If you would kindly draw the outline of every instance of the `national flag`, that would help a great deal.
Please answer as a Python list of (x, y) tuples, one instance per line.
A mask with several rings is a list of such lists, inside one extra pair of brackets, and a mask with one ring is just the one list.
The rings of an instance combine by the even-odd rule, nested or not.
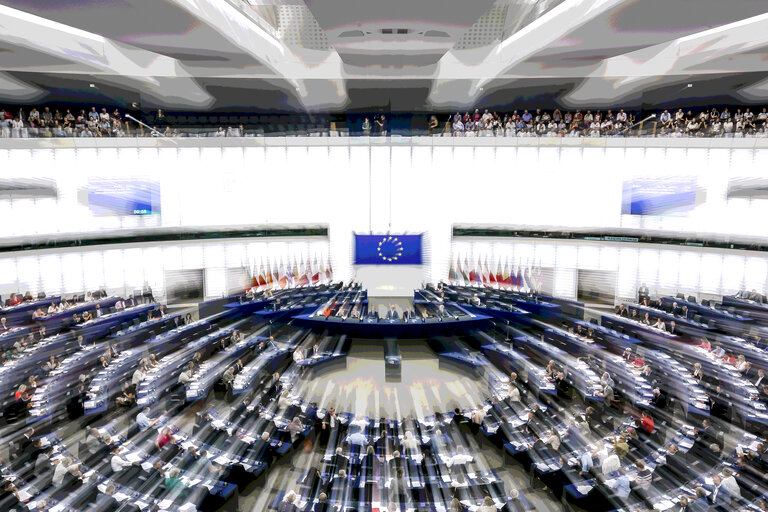
[(488, 272), (489, 284), (491, 286), (496, 286), (496, 278), (491, 265), (488, 264), (488, 259), (486, 255), (485, 264)]
[(303, 280), (305, 283), (305, 285), (309, 285), (311, 282), (312, 274), (310, 257), (308, 255), (302, 276)]
[(470, 279), (468, 271), (468, 266), (465, 254), (464, 264), (460, 267), (460, 271), (463, 283), (465, 286), (469, 284), (470, 284)]
[(523, 280), (521, 272), (520, 264), (518, 264), (516, 276), (516, 280), (515, 284), (516, 288), (521, 289), (522, 289), (523, 285)]
[(288, 280), (285, 273), (285, 269), (284, 264), (281, 257), (281, 261), (279, 267), (278, 280), (278, 284), (281, 289), (282, 289), (286, 288), (288, 284)]
[(293, 282), (293, 286), (298, 286), (299, 279), (300, 277), (298, 264), (297, 263), (295, 258), (294, 256), (294, 261), (292, 271)]
[(502, 281), (504, 285), (505, 288), (510, 287), (512, 282), (510, 275), (509, 267), (508, 263), (508, 259), (505, 259), (505, 263), (502, 276)]
[(310, 270), (307, 268), (310, 266), (309, 257), (306, 262), (307, 263), (302, 263), (300, 259), (299, 273), (297, 281), (297, 286), (308, 286), (310, 282), (311, 275), (309, 274)]
[(480, 281), (476, 267), (473, 265), (474, 266), (470, 269), (469, 276), (470, 284), (474, 285), (478, 283)]
[(319, 272), (320, 280), (323, 282), (327, 282), (327, 271), (324, 263), (323, 263), (321, 259), (319, 265), (320, 267)]
[(261, 287), (266, 287), (267, 284), (266, 279), (264, 274), (264, 270), (263, 259), (260, 266), (260, 268), (258, 278), (258, 286)]
[(313, 285), (318, 283), (320, 279), (320, 270), (318, 266), (317, 259), (317, 255), (315, 255), (312, 266), (313, 269), (312, 272), (311, 282)]
[(498, 287), (501, 287), (503, 284), (503, 276), (501, 264), (499, 259), (498, 261), (497, 259), (496, 279)]
[(484, 271), (482, 263), (482, 259), (478, 257), (477, 266), (478, 271), (477, 273), (478, 277), (478, 281), (481, 285), (485, 285), (487, 281), (487, 275)]
[(449, 271), (449, 276), (448, 276), (450, 284), (457, 284), (457, 274), (454, 265), (453, 261), (451, 259)]
[(531, 283), (530, 268), (527, 264), (523, 275), (524, 281), (525, 286), (530, 289), (534, 288), (533, 287)]
[(268, 260), (266, 268), (265, 280), (268, 287), (271, 288), (273, 287), (273, 279), (272, 275), (271, 264), (269, 260)]
[(333, 272), (330, 260), (328, 260), (328, 263), (326, 271), (326, 278), (329, 283), (332, 282), (333, 278)]

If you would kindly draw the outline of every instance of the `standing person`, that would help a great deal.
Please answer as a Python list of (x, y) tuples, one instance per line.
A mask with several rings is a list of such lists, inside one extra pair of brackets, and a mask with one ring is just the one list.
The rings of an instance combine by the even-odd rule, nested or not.
[(439, 134), (440, 131), (439, 126), (439, 122), (436, 116), (432, 115), (429, 120), (428, 129), (429, 131), (429, 135), (434, 135)]
[(370, 136), (372, 127), (370, 120), (366, 117), (363, 122), (362, 125), (362, 130), (364, 135), (366, 136)]
[[(143, 128), (140, 123), (138, 123), (132, 119), (128, 118), (125, 122), (126, 130), (131, 134), (137, 136), (143, 134)], [(132, 102), (130, 107), (127, 111), (126, 114), (131, 116), (138, 121), (142, 121), (142, 113), (140, 105), (138, 102)]]
[(374, 120), (375, 127), (375, 131), (376, 135), (381, 136), (387, 136), (387, 123), (385, 115), (381, 114), (376, 118)]

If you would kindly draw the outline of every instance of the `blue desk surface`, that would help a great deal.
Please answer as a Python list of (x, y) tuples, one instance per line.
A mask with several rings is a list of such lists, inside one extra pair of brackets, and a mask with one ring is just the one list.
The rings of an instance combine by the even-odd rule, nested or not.
[(484, 315), (476, 315), (472, 318), (459, 320), (446, 318), (433, 322), (421, 322), (381, 321), (374, 323), (362, 322), (357, 319), (348, 319), (340, 322), (330, 321), (324, 317), (320, 318), (305, 313), (293, 316), (294, 325), (350, 334), (364, 337), (395, 338), (419, 338), (443, 332), (454, 332), (462, 330), (471, 330), (483, 327), (490, 321), (491, 317)]

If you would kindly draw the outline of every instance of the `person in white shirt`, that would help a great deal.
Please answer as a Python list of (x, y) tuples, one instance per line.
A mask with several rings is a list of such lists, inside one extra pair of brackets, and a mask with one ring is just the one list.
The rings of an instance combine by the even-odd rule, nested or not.
[(725, 468), (723, 471), (723, 477), (721, 485), (727, 489), (731, 497), (739, 498), (741, 495), (739, 486), (735, 478), (733, 471), (729, 468)]
[(612, 453), (603, 460), (602, 465), (602, 474), (607, 475), (616, 471), (620, 470), (621, 466), (620, 459), (616, 453)]
[(293, 354), (293, 360), (296, 364), (301, 363), (304, 359), (304, 355), (302, 350), (301, 347), (297, 347)]
[(154, 419), (150, 417), (150, 408), (145, 408), (138, 414), (136, 420), (139, 427), (140, 431), (145, 431), (152, 426), (158, 423), (158, 419)]
[(56, 487), (60, 487), (64, 484), (64, 479), (67, 473), (69, 468), (72, 464), (72, 458), (66, 457), (58, 462), (55, 467), (52, 479), (52, 484)]
[(510, 401), (513, 402), (520, 402), (520, 393), (518, 387), (511, 383), (508, 386), (507, 394)]
[(754, 383), (755, 387), (759, 388), (760, 385), (764, 382), (765, 382), (765, 374), (764, 370), (760, 369), (758, 369), (757, 374), (757, 378)]
[(125, 459), (120, 455), (121, 447), (117, 446), (113, 448), (112, 453), (113, 454), (110, 461), (111, 468), (114, 473), (119, 473), (124, 469), (133, 465)]
[(477, 512), (497, 512), (498, 510), (493, 500), (490, 496), (486, 495), (484, 499), (483, 503), (477, 510)]
[(132, 385), (136, 387), (143, 381), (146, 375), (143, 365), (140, 365), (133, 374), (132, 379)]
[(463, 135), (464, 129), (464, 125), (459, 117), (453, 124), (452, 128), (453, 136), (455, 137), (459, 137)]
[(554, 429), (549, 432), (549, 434), (544, 441), (546, 444), (550, 446), (553, 451), (558, 451), (561, 443), (561, 439)]
[(187, 366), (181, 373), (178, 378), (178, 383), (184, 385), (186, 385), (191, 379), (191, 370), (189, 366)]
[(124, 309), (125, 309), (125, 304), (123, 300), (121, 299), (117, 301), (114, 306), (115, 308), (115, 310), (120, 311)]
[(666, 331), (666, 327), (664, 323), (661, 318), (657, 318), (657, 320), (655, 324), (652, 326), (662, 331)]
[(461, 444), (456, 447), (456, 454), (449, 458), (446, 463), (448, 467), (465, 464), (465, 463), (470, 461), (474, 458), (464, 453), (464, 448)]
[(49, 313), (47, 314), (53, 314), (59, 311), (55, 303), (51, 303), (48, 308), (47, 312)]
[(404, 448), (411, 451), (412, 453), (417, 451), (419, 447), (419, 441), (416, 439), (411, 431), (407, 431), (404, 438), (403, 443)]

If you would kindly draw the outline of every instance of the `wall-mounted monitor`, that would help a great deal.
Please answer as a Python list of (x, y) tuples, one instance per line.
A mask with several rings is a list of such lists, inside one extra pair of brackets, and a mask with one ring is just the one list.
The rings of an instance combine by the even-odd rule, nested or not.
[(706, 191), (697, 189), (696, 176), (672, 176), (664, 177), (635, 178), (624, 181), (622, 193), (622, 214), (637, 215), (660, 215), (679, 214), (694, 209), (699, 202), (704, 202)]
[(91, 178), (88, 182), (87, 196), (89, 209), (96, 215), (150, 215), (160, 213), (161, 206), (160, 197), (160, 186), (158, 182), (147, 179), (125, 179)]

